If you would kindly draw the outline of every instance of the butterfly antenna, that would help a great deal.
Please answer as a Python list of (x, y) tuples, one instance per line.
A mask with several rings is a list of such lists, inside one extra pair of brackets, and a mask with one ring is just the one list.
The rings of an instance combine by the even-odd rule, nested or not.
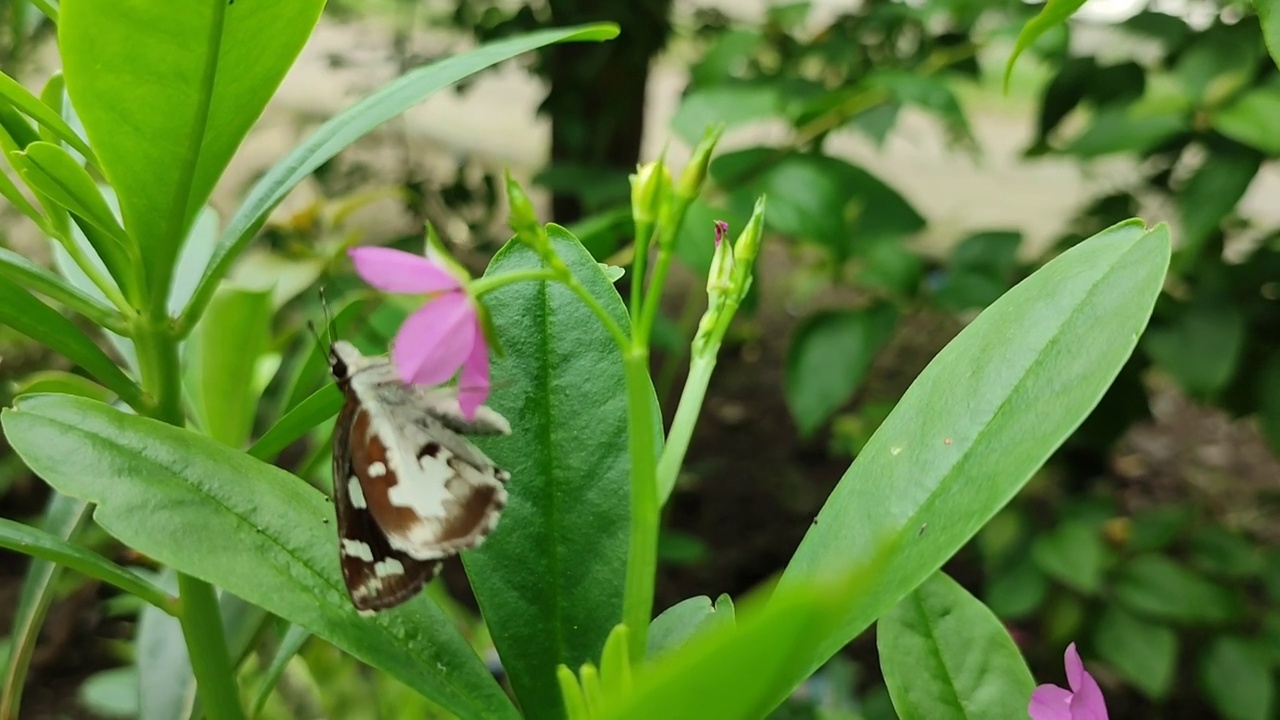
[(320, 285), (319, 290), (320, 301), (325, 319), (325, 324), (326, 334), (328, 341), (325, 345), (326, 348), (332, 345), (335, 332), (335, 323), (329, 308), (324, 287)]

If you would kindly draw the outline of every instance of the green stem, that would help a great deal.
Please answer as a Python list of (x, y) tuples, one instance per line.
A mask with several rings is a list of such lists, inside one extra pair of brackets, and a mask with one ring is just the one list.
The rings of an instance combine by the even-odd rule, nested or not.
[(654, 422), (647, 349), (634, 346), (624, 354), (631, 471), (631, 511), (628, 554), (624, 594), (623, 620), (630, 633), (630, 652), (633, 665), (644, 661), (647, 645), (647, 631), (652, 615), (657, 557), (657, 546), (660, 517), (657, 491)]
[(637, 334), (647, 345), (658, 311), (667, 274), (674, 255), (674, 245), (688, 209), (695, 197), (674, 197), (674, 208), (670, 217), (659, 223), (659, 237), (657, 257), (649, 284), (640, 311)]
[(124, 312), (131, 312), (133, 307), (121, 292), (114, 282), (101, 273), (93, 262), (83, 251), (80, 245), (68, 236), (54, 236), (79, 268), (116, 308)]
[[(643, 306), (646, 301), (645, 282), (646, 266), (652, 237), (653, 227), (652, 223), (637, 222), (634, 243), (634, 252), (630, 293), (630, 304), (629, 309), (632, 319), (640, 316)], [(647, 338), (647, 335), (639, 334), (639, 338)]]
[(560, 279), (560, 275), (552, 269), (543, 268), (517, 270), (479, 278), (469, 283), (467, 287), (470, 294), (477, 298), (487, 293), (517, 282)]
[(675, 485), (697, 422), (711, 377), (717, 362), (718, 346), (706, 353), (694, 356), (690, 363), (689, 373), (657, 467), (657, 489), (659, 505), (665, 504)]

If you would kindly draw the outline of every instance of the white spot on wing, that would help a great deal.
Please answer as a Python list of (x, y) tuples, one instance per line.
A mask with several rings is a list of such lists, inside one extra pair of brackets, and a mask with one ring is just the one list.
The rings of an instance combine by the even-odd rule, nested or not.
[(376, 461), (369, 464), (368, 468), (367, 468), (369, 476), (373, 478), (379, 478), (385, 476), (387, 469), (385, 464), (379, 461)]
[(348, 479), (348, 497), (353, 507), (359, 509), (363, 509), (367, 508), (367, 503), (363, 493), (361, 484), (357, 476), (353, 475)]
[(403, 575), (405, 570), (403, 564), (394, 558), (387, 558), (375, 564), (374, 569), (377, 577), (386, 577), (398, 575)]
[(440, 518), (445, 516), (445, 502), (449, 495), (446, 484), (456, 473), (448, 464), (450, 454), (442, 451), (438, 457), (425, 456), (419, 465), (420, 473), (400, 473), (397, 477), (397, 483), (388, 489), (388, 500), (393, 506), (407, 508), (424, 518)]
[(345, 555), (358, 558), (367, 562), (373, 562), (372, 550), (368, 544), (362, 541), (343, 538), (341, 543), (342, 545), (342, 551)]

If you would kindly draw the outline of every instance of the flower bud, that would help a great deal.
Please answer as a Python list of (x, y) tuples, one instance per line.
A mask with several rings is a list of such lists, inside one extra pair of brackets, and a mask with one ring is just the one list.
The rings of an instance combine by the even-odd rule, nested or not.
[(725, 292), (730, 289), (736, 269), (735, 252), (732, 244), (724, 240), (728, 230), (728, 224), (718, 219), (715, 223), (715, 248), (708, 275), (707, 284), (707, 291), (709, 296), (714, 296)]
[(740, 287), (744, 296), (746, 289), (745, 285), (750, 281), (755, 259), (758, 254), (762, 237), (766, 199), (762, 194), (757, 200), (752, 214), (746, 226), (740, 234), (734, 244), (734, 254), (738, 263), (734, 270), (733, 282), (736, 287)]
[(651, 226), (657, 219), (665, 202), (670, 195), (672, 183), (669, 172), (661, 159), (637, 166), (637, 173), (630, 175), (631, 195), (631, 204), (633, 220), (638, 227)]
[(701, 140), (695, 148), (689, 161), (681, 173), (674, 190), (676, 196), (687, 203), (697, 197), (705, 180), (713, 151), (724, 131), (724, 126), (721, 122), (707, 128)]
[(542, 256), (550, 249), (544, 228), (539, 222), (531, 201), (517, 182), (507, 173), (505, 174), (506, 188), (510, 214), (509, 224), (519, 240), (529, 245)]

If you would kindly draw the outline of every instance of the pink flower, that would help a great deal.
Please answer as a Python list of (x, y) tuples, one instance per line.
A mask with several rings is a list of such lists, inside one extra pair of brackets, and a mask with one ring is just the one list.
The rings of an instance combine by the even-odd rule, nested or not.
[(357, 272), (371, 286), (388, 293), (432, 295), (424, 306), (409, 316), (402, 325), (393, 343), (391, 357), (405, 384), (439, 385), (451, 380), (460, 369), (458, 401), (464, 416), (470, 419), (487, 397), (490, 387), (488, 348), (476, 308), (459, 279), (443, 267), (421, 256), (389, 248), (375, 247), (358, 247), (348, 251)]
[(1109, 720), (1101, 688), (1085, 668), (1073, 642), (1066, 649), (1064, 660), (1070, 690), (1050, 684), (1042, 684), (1033, 691), (1027, 713), (1032, 720)]

